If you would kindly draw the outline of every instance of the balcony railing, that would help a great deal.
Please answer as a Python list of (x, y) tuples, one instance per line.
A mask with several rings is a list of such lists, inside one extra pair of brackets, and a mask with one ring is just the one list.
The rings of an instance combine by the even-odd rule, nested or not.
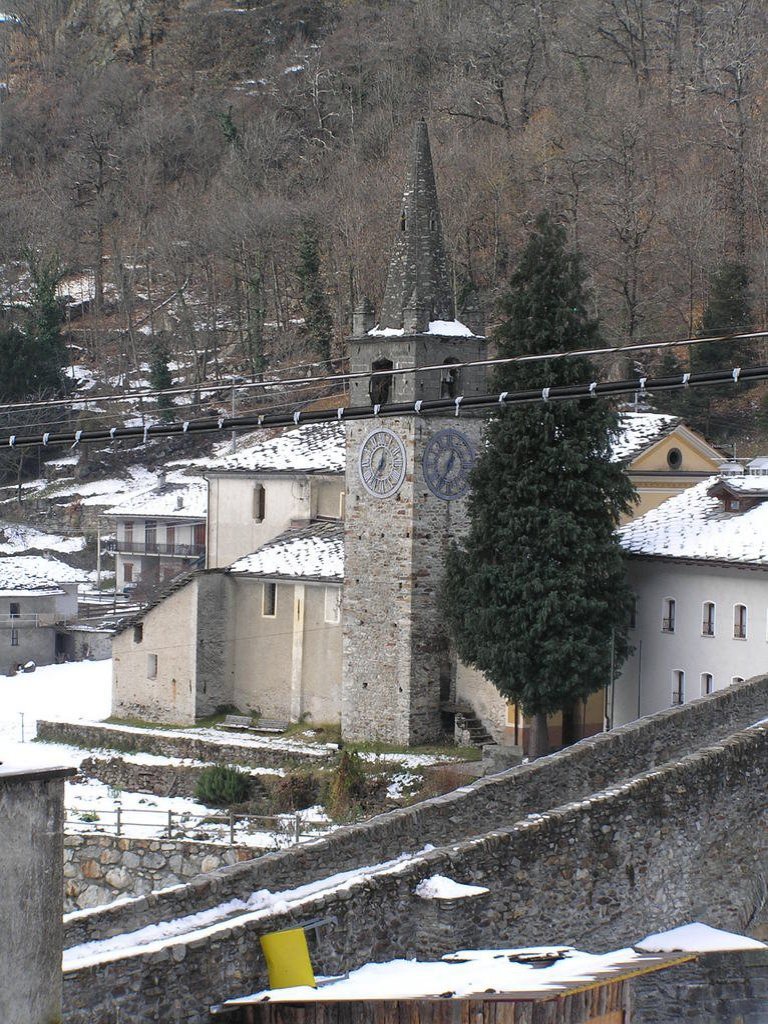
[(734, 626), (734, 638), (745, 639), (747, 634), (746, 624), (735, 623)]
[(74, 616), (58, 613), (24, 613), (17, 615), (0, 616), (0, 629), (16, 629), (35, 628), (54, 625), (71, 621)]
[(205, 554), (205, 544), (160, 543), (154, 542), (119, 540), (112, 543), (110, 549), (119, 553), (127, 553), (141, 555), (164, 555), (195, 558)]
[(670, 633), (675, 633), (675, 621), (674, 617), (667, 617), (662, 620), (662, 631)]
[(714, 621), (710, 620), (704, 620), (702, 624), (702, 635), (707, 636), (715, 636)]

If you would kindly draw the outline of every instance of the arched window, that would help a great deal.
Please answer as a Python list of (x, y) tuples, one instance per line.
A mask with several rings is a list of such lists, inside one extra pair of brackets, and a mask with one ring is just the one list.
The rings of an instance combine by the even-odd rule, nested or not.
[(701, 673), (701, 695), (708, 695), (714, 692), (714, 684), (713, 675), (710, 673)]
[(440, 388), (440, 398), (446, 397), (455, 398), (460, 394), (460, 370), (457, 368), (453, 368), (453, 364), (458, 364), (459, 360), (453, 357), (448, 357), (443, 360), (444, 365), (441, 371)]
[(715, 604), (712, 602), (705, 602), (703, 605), (702, 628), (702, 636), (715, 636)]
[(685, 672), (681, 670), (675, 670), (672, 674), (673, 679), (672, 696), (672, 705), (682, 705), (685, 700)]
[(663, 602), (662, 628), (662, 632), (675, 633), (676, 600), (672, 598), (665, 598)]
[(393, 370), (393, 361), (383, 358), (375, 361), (372, 365), (372, 372), (376, 375), (371, 377), (370, 381), (369, 390), (370, 399), (372, 405), (383, 405), (389, 402), (393, 379), (391, 373), (385, 372)]
[(747, 607), (741, 604), (734, 605), (734, 638), (742, 639), (746, 639), (747, 635)]

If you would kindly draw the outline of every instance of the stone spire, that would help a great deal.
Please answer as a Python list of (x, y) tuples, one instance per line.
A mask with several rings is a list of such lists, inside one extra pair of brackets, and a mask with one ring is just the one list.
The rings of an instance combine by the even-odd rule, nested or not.
[(430, 320), (454, 320), (453, 298), (448, 276), (428, 133), (426, 122), (422, 118), (415, 126), (412, 156), (407, 175), (398, 227), (392, 251), (380, 321), (380, 328), (404, 328), (407, 333), (427, 332)]

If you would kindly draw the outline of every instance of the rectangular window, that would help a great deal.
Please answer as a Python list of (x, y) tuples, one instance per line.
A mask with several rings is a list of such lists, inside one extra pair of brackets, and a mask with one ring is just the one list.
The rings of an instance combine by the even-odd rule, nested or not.
[(703, 609), (702, 636), (715, 636), (715, 604), (712, 602), (704, 602)]
[(143, 623), (136, 623), (133, 628), (133, 642), (138, 644), (143, 642)]
[(147, 654), (147, 679), (154, 679), (157, 677), (158, 663), (158, 656), (155, 654)]
[(10, 645), (14, 647), (19, 646), (19, 632), (17, 628), (12, 628), (10, 632)]
[(175, 548), (175, 526), (169, 524), (166, 528), (166, 535), (167, 553), (172, 554)]
[(133, 543), (133, 522), (129, 521), (124, 524), (124, 536), (126, 543)]
[(156, 521), (150, 520), (145, 521), (145, 547), (147, 552), (153, 552), (156, 550), (157, 536), (157, 525)]
[(266, 503), (265, 498), (265, 489), (262, 484), (258, 484), (254, 487), (253, 498), (253, 519), (260, 522), (265, 518)]
[(736, 605), (734, 608), (734, 638), (742, 639), (746, 639), (747, 635), (747, 608), (743, 605)]
[(127, 562), (123, 564), (123, 578), (125, 583), (133, 582), (133, 571), (134, 567), (133, 563), (127, 563)]
[(683, 705), (685, 698), (685, 673), (681, 670), (675, 670), (673, 676), (672, 705)]
[(19, 618), (21, 613), (20, 612), (20, 602), (10, 602), (10, 607), (9, 614), (10, 618)]
[(266, 617), (274, 617), (276, 614), (276, 595), (277, 587), (276, 583), (270, 582), (265, 582), (263, 586), (263, 600), (262, 615)]
[(703, 673), (701, 676), (701, 695), (708, 695), (714, 693), (714, 683), (712, 674), (708, 673)]
[(325, 588), (325, 623), (339, 623), (341, 615), (341, 588), (329, 586)]
[(675, 633), (675, 622), (676, 604), (675, 600), (671, 598), (664, 599), (663, 606), (662, 631), (669, 633)]
[(744, 678), (739, 676), (734, 676), (731, 681), (733, 685), (734, 684), (742, 683), (744, 682)]

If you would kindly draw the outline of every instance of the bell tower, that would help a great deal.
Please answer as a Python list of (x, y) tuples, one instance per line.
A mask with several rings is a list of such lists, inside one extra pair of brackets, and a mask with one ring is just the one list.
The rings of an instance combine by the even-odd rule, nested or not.
[[(345, 577), (343, 608), (342, 730), (347, 739), (376, 739), (408, 746), (436, 741), (443, 733), (440, 703), (450, 697), (452, 669), (448, 642), (436, 603), (448, 541), (461, 535), (467, 526), (466, 475), (482, 435), (483, 419), (459, 411), (460, 415), (411, 416), (347, 422)], [(457, 321), (447, 266), (427, 126), (423, 120), (417, 122), (401, 206), (397, 217), (384, 298), (377, 324), (366, 302), (355, 310), (350, 348), (350, 372), (365, 375), (351, 380), (351, 407), (376, 406), (479, 394), (485, 391), (484, 367), (450, 369), (451, 365), (486, 359), (486, 341), (476, 323), (472, 328)], [(401, 374), (390, 372), (443, 364), (445, 369)]]

